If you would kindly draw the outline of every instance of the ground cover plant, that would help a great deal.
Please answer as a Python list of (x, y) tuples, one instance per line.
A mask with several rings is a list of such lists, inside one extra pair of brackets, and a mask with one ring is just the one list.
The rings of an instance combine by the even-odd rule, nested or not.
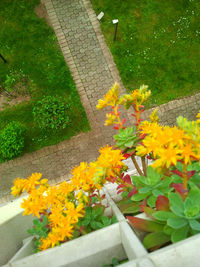
[[(200, 32), (199, 28), (200, 10), (200, 2), (196, 0), (161, 1), (157, 0), (134, 1), (130, 0), (123, 1), (119, 0), (112, 1), (106, 0), (91, 0), (96, 14), (99, 14), (102, 10), (105, 14), (100, 24), (107, 43), (113, 55), (121, 77), (125, 86), (129, 91), (143, 83), (148, 84), (152, 92), (152, 98), (148, 101), (147, 106), (153, 106), (161, 104), (177, 98), (192, 94), (199, 91), (200, 83), (198, 75), (200, 68)], [(114, 26), (111, 21), (114, 19), (119, 19), (117, 36), (117, 40), (113, 42)]]
[[(89, 130), (89, 124), (71, 75), (58, 45), (54, 32), (44, 19), (38, 18), (34, 11), (35, 7), (40, 4), (40, 0), (32, 0), (28, 1), (24, 0), (2, 0), (0, 3), (0, 25), (1, 29), (0, 36), (0, 52), (8, 62), (5, 63), (0, 59), (0, 85), (1, 93), (4, 93), (10, 97), (16, 97), (20, 95), (25, 95), (30, 97), (30, 101), (19, 104), (8, 108), (0, 112), (0, 130), (4, 129), (10, 121), (17, 121), (26, 126), (27, 130), (25, 138), (25, 144), (24, 151), (29, 152), (39, 149), (44, 146), (55, 144), (76, 134), (80, 132)], [(66, 117), (66, 122), (63, 123), (66, 127), (53, 127), (60, 129), (55, 132), (51, 132), (45, 131), (39, 127), (38, 121), (34, 121), (33, 108), (36, 102), (41, 100), (45, 97), (61, 98), (65, 105), (69, 105), (70, 108)], [(65, 118), (61, 117), (62, 122)]]
[[(105, 125), (114, 125), (114, 129), (119, 130), (119, 134), (114, 136), (117, 149), (121, 148), (125, 158), (131, 157), (134, 164), (138, 172), (139, 176), (131, 176), (127, 174), (116, 175), (110, 178), (110, 182), (118, 184), (118, 193), (122, 193), (123, 200), (118, 204), (122, 212), (129, 215), (127, 217), (132, 227), (148, 233), (142, 242), (147, 249), (154, 250), (170, 242), (175, 243), (200, 232), (200, 111), (197, 115), (197, 121), (190, 121), (180, 115), (177, 119), (177, 126), (172, 127), (159, 125), (159, 120), (156, 108), (150, 116), (150, 121), (141, 121), (141, 114), (144, 110), (143, 104), (147, 101), (151, 93), (147, 86), (142, 86), (129, 94), (119, 96), (119, 85), (116, 83), (103, 98), (99, 100), (97, 107), (100, 110), (110, 105), (111, 111), (105, 116), (107, 117)], [(134, 127), (126, 127), (126, 119), (121, 120), (119, 110), (122, 103), (126, 109), (133, 107), (133, 111), (132, 115), (135, 119)], [(140, 212), (145, 212), (147, 219), (130, 216), (131, 214), (135, 215)], [(141, 159), (142, 167), (139, 166), (134, 156), (139, 156)], [(148, 159), (152, 160), (148, 167)]]

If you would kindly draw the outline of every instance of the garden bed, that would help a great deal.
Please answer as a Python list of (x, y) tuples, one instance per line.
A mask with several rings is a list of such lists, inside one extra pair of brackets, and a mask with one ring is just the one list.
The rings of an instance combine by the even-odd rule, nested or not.
[[(40, 0), (34, 0), (28, 1), (22, 0), (18, 1), (4, 0), (0, 4), (0, 15), (1, 27), (0, 40), (2, 44), (0, 51), (7, 61), (5, 64), (0, 58), (0, 87), (4, 92), (7, 84), (12, 84), (13, 80), (13, 73), (19, 74), (26, 78), (26, 82), (25, 87), (30, 87), (30, 82), (33, 86), (28, 95), (29, 102), (25, 101), (13, 106), (11, 105), (0, 112), (0, 130), (4, 128), (10, 121), (18, 121), (25, 125), (28, 129), (25, 139), (25, 145), (24, 152), (29, 152), (37, 150), (45, 146), (56, 144), (77, 134), (81, 131), (85, 132), (89, 130), (89, 124), (74, 83), (68, 67), (60, 50), (55, 34), (45, 20), (38, 17), (35, 12), (35, 8), (38, 15), (45, 17), (41, 12), (41, 7), (37, 8), (40, 3)], [(70, 105), (70, 110), (69, 115), (71, 122), (65, 129), (61, 129), (49, 133), (39, 128), (38, 124), (34, 121), (32, 111), (35, 101), (41, 100), (42, 96), (50, 96), (62, 97), (63, 101)], [(16, 101), (19, 97), (10, 97), (10, 104)], [(16, 87), (20, 88), (19, 82)]]

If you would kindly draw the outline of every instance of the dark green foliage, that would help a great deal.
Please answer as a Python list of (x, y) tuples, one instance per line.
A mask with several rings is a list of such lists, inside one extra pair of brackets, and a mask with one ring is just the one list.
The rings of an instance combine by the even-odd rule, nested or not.
[(26, 131), (26, 129), (21, 123), (13, 121), (14, 122), (9, 123), (0, 133), (0, 158), (4, 160), (8, 160), (13, 158), (21, 154), (23, 154), (22, 153), (24, 146), (24, 138)]
[(47, 96), (42, 98), (42, 100), (36, 102), (33, 109), (33, 113), (34, 119), (38, 124), (41, 129), (49, 129), (54, 130), (54, 129), (58, 130), (60, 128), (66, 128), (68, 124), (69, 125), (70, 121), (69, 116), (70, 105), (63, 102), (61, 98), (52, 96)]
[(33, 220), (33, 223), (34, 225), (32, 229), (28, 229), (27, 232), (32, 235), (36, 236), (37, 239), (36, 240), (34, 244), (35, 244), (35, 249), (34, 251), (35, 253), (39, 251), (38, 248), (41, 244), (40, 240), (42, 237), (45, 238), (48, 236), (49, 229), (48, 224), (48, 220), (47, 216), (43, 216), (43, 218), (42, 219), (38, 219), (38, 218)]
[[(148, 104), (150, 106), (162, 104), (176, 98), (192, 94), (199, 91), (200, 86), (200, 82), (198, 74), (200, 70), (200, 33), (199, 29), (200, 9), (200, 0), (195, 0), (191, 1), (187, 0), (168, 1), (152, 0), (125, 0), (127, 1), (117, 0), (113, 1), (107, 0), (92, 0), (93, 7), (98, 15), (101, 10), (105, 14), (101, 22), (101, 27), (107, 43), (110, 48), (124, 84), (129, 91), (139, 87), (142, 84), (147, 84), (152, 92), (152, 97)], [(117, 38), (113, 43), (114, 26), (112, 22), (113, 17), (119, 19)]]
[(101, 206), (97, 206), (97, 205), (93, 207), (86, 207), (85, 210), (85, 214), (83, 218), (79, 220), (78, 224), (80, 225), (78, 226), (83, 226), (86, 232), (88, 233), (94, 230), (100, 229), (104, 227), (108, 226), (116, 222), (116, 218), (117, 217), (113, 216), (110, 218), (104, 215), (104, 208)]

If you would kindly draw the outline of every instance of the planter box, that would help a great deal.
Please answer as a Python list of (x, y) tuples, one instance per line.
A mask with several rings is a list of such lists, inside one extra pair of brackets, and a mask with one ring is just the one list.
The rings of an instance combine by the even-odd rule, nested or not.
[[(148, 261), (146, 263), (154, 265), (140, 265), (146, 267), (150, 266), (165, 267), (199, 267), (200, 265), (199, 246), (200, 248), (200, 234), (196, 234), (198, 235), (193, 236), (177, 243), (169, 245), (154, 252), (146, 253), (145, 257)], [(119, 209), (115, 203), (121, 199), (116, 190), (117, 184), (110, 184), (106, 185), (104, 190), (106, 194), (108, 201), (112, 207), (115, 212), (118, 221), (122, 222), (126, 222), (126, 219)], [(139, 237), (144, 237), (144, 233), (137, 230), (135, 231), (132, 230), (132, 235)], [(136, 260), (120, 266), (128, 267), (128, 264), (141, 264), (141, 258)], [(142, 214), (136, 215), (136, 217), (146, 218), (146, 214), (140, 213)], [(145, 249), (141, 241), (140, 240), (140, 244)], [(139, 265), (129, 265), (132, 266), (141, 266)]]
[(22, 198), (15, 201), (8, 203), (10, 204), (2, 205), (0, 208), (0, 235), (1, 239), (0, 246), (0, 266), (7, 263), (16, 252), (21, 248), (22, 244), (22, 240), (30, 236), (27, 232), (27, 229), (32, 228), (33, 222), (32, 224), (33, 218), (34, 217), (28, 216), (23, 216), (23, 209), (19, 207), (22, 201)]
[[(111, 263), (112, 258), (116, 257), (119, 261), (128, 258), (132, 263), (132, 260), (142, 257), (147, 254), (147, 253), (136, 236), (132, 234), (132, 229), (124, 219), (122, 221), (118, 220), (119, 222), (108, 227), (96, 231), (63, 244), (60, 246), (35, 254), (32, 253), (33, 243), (34, 241), (32, 237), (25, 240), (23, 246), (19, 247), (16, 254), (12, 253), (9, 259), (9, 266), (38, 266), (68, 266), (72, 267), (76, 266), (87, 267), (92, 266), (102, 267), (102, 265)], [(115, 205), (110, 205), (110, 201), (106, 198), (103, 205), (107, 205), (105, 212), (106, 215), (114, 215), (119, 219), (119, 212)], [(20, 223), (23, 227), (25, 231), (32, 226), (32, 216), (27, 216), (23, 217), (20, 208), (20, 212), (17, 216), (21, 219)], [(27, 228), (24, 228), (23, 220), (27, 218), (30, 218), (31, 223)], [(12, 225), (13, 229), (16, 229), (16, 215), (12, 219), (13, 223)], [(7, 231), (11, 231), (8, 228), (9, 224), (7, 227)], [(21, 205), (17, 201), (16, 205)], [(4, 249), (9, 249), (9, 246)], [(22, 234), (21, 237), (23, 241)]]
[[(31, 267), (35, 266), (40, 267), (68, 266), (69, 267), (92, 267), (96, 266), (98, 267), (102, 267), (103, 264), (107, 264), (111, 263), (112, 258), (115, 257), (119, 260), (122, 260), (127, 258), (130, 260), (136, 259), (138, 257), (143, 257), (147, 253), (140, 244), (136, 236), (132, 235), (132, 230), (126, 222), (120, 222), (110, 226), (83, 236), (71, 241), (65, 243), (58, 247), (53, 248), (24, 258), (16, 261), (12, 262), (12, 267), (26, 266)], [(142, 247), (139, 251), (138, 245)]]

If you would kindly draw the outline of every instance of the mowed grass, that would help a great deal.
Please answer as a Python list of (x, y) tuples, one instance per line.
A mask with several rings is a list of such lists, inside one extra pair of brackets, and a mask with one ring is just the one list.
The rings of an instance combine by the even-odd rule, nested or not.
[[(200, 81), (199, 77), (200, 69), (200, 30), (199, 26), (200, 16), (200, 0), (170, 0), (166, 1), (156, 0), (112, 0), (91, 0), (94, 8), (98, 15), (102, 10), (105, 14), (101, 22), (101, 27), (107, 43), (110, 48), (124, 84), (128, 91), (137, 88), (142, 84), (147, 84), (152, 91), (151, 103), (149, 100), (148, 107), (165, 103), (171, 100), (196, 93), (200, 90)], [(113, 39), (114, 31), (113, 19), (119, 19), (117, 39), (114, 43)]]
[[(53, 30), (47, 24), (45, 20), (37, 17), (33, 9), (41, 2), (38, 0), (0, 0), (0, 53), (9, 61), (5, 65), (0, 58), (0, 82), (5, 81), (7, 75), (11, 71), (18, 71), (22, 70), (24, 74), (28, 75), (31, 81), (32, 79), (36, 86), (36, 92), (32, 96), (30, 102), (20, 104), (15, 107), (8, 108), (0, 113), (0, 129), (6, 126), (8, 122), (15, 120), (25, 124), (28, 128), (26, 139), (25, 152), (33, 151), (49, 145), (56, 144), (63, 140), (68, 139), (72, 136), (77, 134), (81, 131), (87, 132), (90, 128), (85, 112), (82, 105), (73, 80), (69, 70), (65, 62)], [(60, 96), (65, 101), (71, 105), (70, 116), (71, 120), (71, 124), (65, 129), (54, 132), (41, 131), (36, 122), (33, 121), (32, 109), (35, 101), (40, 100), (44, 95)]]

